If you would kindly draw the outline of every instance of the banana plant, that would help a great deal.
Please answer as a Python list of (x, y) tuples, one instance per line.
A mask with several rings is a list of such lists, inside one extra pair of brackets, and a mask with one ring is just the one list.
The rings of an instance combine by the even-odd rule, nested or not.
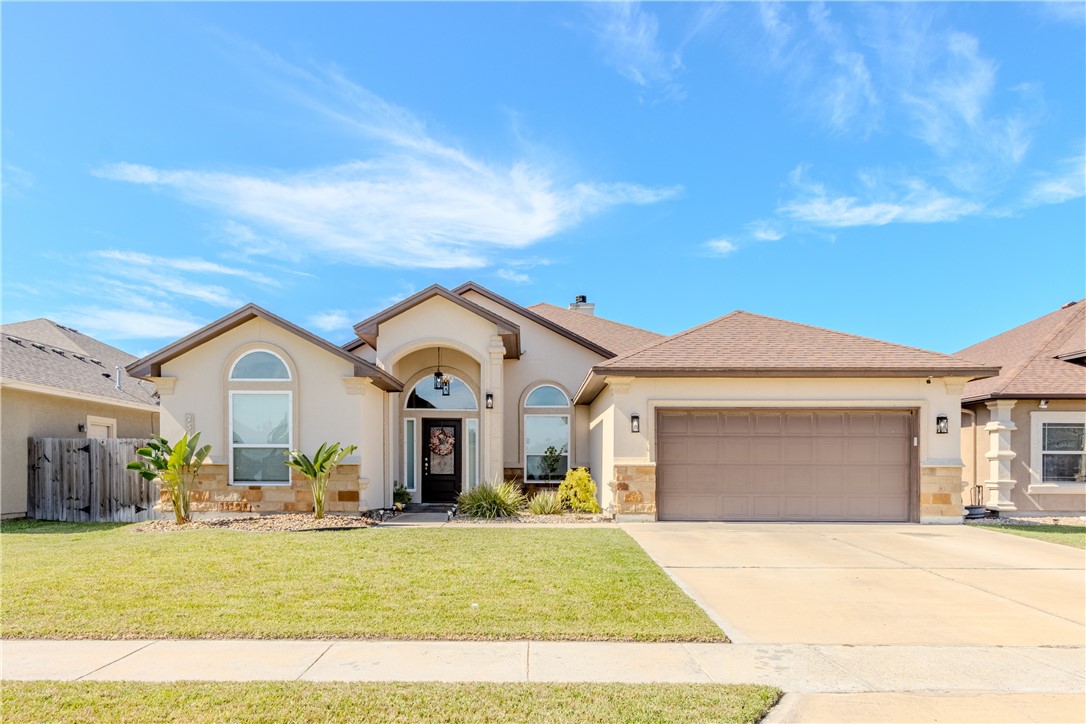
[(171, 445), (166, 438), (157, 435), (144, 447), (137, 449), (135, 453), (145, 460), (129, 462), (126, 467), (138, 471), (142, 478), (151, 481), (158, 479), (162, 488), (166, 490), (170, 498), (178, 525), (182, 525), (191, 520), (189, 488), (195, 481), (201, 466), (210, 453), (212, 445), (199, 446), (200, 432), (190, 436), (186, 433), (176, 444)]
[(315, 518), (320, 519), (324, 517), (325, 510), (326, 488), (331, 475), (345, 457), (356, 450), (358, 446), (352, 445), (340, 448), (340, 442), (322, 444), (311, 459), (304, 454), (297, 450), (290, 450), (286, 453), (287, 458), (286, 464), (297, 471), (309, 481), (314, 501)]

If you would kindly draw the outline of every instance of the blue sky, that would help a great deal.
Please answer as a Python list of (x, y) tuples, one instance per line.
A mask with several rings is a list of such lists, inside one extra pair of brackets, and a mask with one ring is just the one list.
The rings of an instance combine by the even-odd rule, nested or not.
[(603, 316), (669, 334), (737, 309), (950, 352), (1085, 296), (1084, 146), (1086, 133), (1086, 28), (1082, 3), (846, 4), (37, 4), (5, 3), (2, 10), (3, 322), (47, 316), (137, 354), (147, 353), (251, 300), (338, 343), (349, 339), (351, 324), (434, 282), (450, 287), (471, 279), (522, 303), (564, 304), (585, 293)]

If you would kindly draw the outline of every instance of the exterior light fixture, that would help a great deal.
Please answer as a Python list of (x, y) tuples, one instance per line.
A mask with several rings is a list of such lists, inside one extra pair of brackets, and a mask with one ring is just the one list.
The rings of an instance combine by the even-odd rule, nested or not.
[(80, 424), (77, 424), (77, 430), (82, 433), (86, 432), (86, 425), (82, 423), (78, 423)]
[(1047, 409), (1048, 407), (1048, 400), (1046, 399), (1042, 399), (1039, 403), (1039, 408), (1042, 409)]
[(632, 414), (630, 418), (631, 424), (631, 433), (640, 433), (640, 418), (638, 414)]
[(450, 396), (451, 392), (451, 378), (443, 375), (442, 381), (441, 392), (442, 396)]
[(445, 377), (440, 368), (440, 348), (438, 348), (437, 353), (438, 359), (437, 368), (434, 374), (434, 381), (433, 385), (435, 390), (442, 390), (442, 395), (446, 395), (449, 393), (444, 390), (445, 384)]
[(493, 393), (488, 392), (485, 396), (485, 405), (486, 409), (493, 409), (494, 405), (494, 397)]
[(936, 417), (936, 434), (949, 434), (949, 419), (947, 415), (943, 414)]

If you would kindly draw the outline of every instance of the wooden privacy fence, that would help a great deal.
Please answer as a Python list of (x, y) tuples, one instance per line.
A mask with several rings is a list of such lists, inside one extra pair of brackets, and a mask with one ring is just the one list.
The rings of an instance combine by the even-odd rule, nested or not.
[(160, 500), (158, 483), (144, 480), (137, 472), (126, 469), (127, 462), (139, 459), (134, 451), (148, 442), (142, 439), (29, 438), (28, 518), (76, 522), (137, 522), (154, 519), (154, 505)]

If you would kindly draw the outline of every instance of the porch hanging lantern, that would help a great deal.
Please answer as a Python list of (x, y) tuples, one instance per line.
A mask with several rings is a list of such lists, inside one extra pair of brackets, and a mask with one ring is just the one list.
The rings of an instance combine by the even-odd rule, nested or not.
[(438, 361), (437, 368), (434, 374), (434, 381), (433, 386), (435, 390), (442, 390), (444, 395), (445, 393), (443, 389), (445, 385), (445, 377), (440, 368), (440, 348), (438, 348)]

